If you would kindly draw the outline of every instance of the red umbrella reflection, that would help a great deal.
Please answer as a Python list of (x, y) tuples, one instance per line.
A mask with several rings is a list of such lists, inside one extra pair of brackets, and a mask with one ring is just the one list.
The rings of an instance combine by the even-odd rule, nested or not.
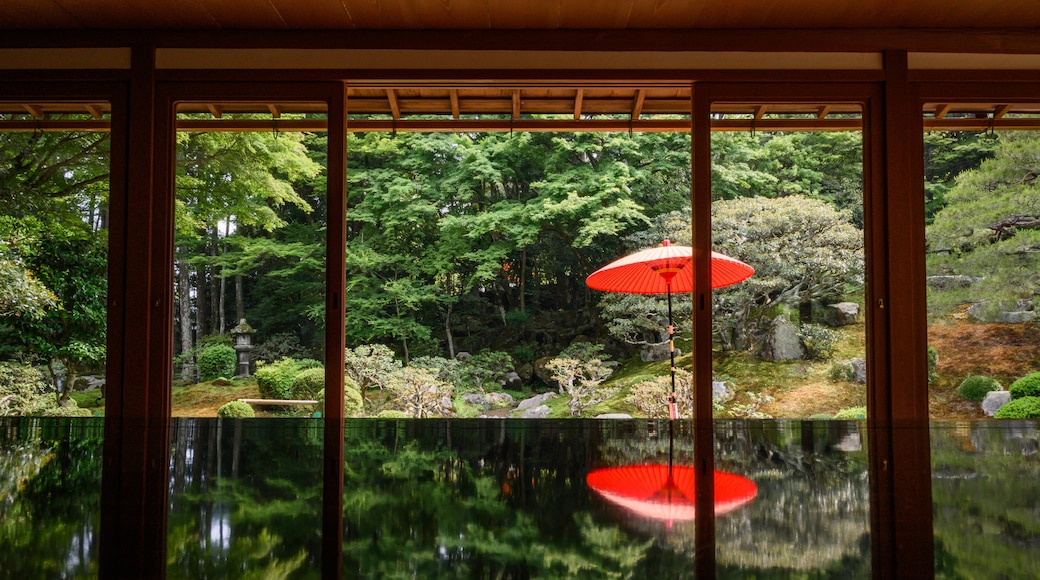
[[(672, 321), (672, 292), (691, 292), (693, 288), (693, 249), (689, 246), (673, 246), (666, 238), (661, 246), (642, 250), (621, 258), (604, 266), (587, 277), (586, 284), (596, 290), (636, 294), (667, 294), (669, 343), (670, 351), (672, 392), (669, 396), (670, 418), (676, 420), (675, 388), (674, 327)], [(711, 288), (719, 288), (739, 283), (754, 274), (754, 268), (740, 261), (716, 252), (711, 252)]]
[[(693, 467), (656, 464), (642, 464), (593, 470), (586, 476), (587, 484), (600, 495), (612, 503), (619, 505), (640, 516), (666, 521), (670, 527), (674, 521), (694, 520), (695, 514), (695, 476)], [(727, 472), (714, 471), (715, 515), (731, 511), (751, 502), (757, 496), (757, 485), (748, 478)]]

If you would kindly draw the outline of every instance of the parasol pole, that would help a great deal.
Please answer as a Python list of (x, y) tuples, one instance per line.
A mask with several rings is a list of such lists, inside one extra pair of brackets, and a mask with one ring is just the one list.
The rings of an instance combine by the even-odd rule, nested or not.
[(670, 282), (670, 278), (666, 284), (667, 291), (668, 313), (669, 324), (668, 328), (669, 334), (670, 364), (671, 386), (671, 392), (668, 398), (669, 408), (669, 419), (674, 421), (677, 417), (677, 410), (675, 376), (676, 372), (675, 363), (674, 330), (672, 308), (672, 296)]

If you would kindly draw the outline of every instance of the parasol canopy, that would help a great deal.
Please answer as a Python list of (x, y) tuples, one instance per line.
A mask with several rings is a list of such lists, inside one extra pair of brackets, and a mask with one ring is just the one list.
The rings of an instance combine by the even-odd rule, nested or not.
[[(689, 246), (672, 245), (665, 239), (661, 246), (645, 249), (621, 258), (604, 266), (588, 276), (586, 282), (589, 287), (596, 290), (637, 294), (663, 294), (669, 292), (688, 292), (693, 290), (693, 249)], [(736, 259), (713, 251), (711, 255), (711, 288), (720, 288), (741, 282), (755, 273), (752, 267)]]
[[(639, 516), (668, 522), (693, 520), (695, 516), (695, 471), (693, 467), (658, 464), (641, 464), (597, 469), (589, 472), (586, 478), (587, 484), (603, 498)], [(757, 496), (757, 485), (747, 477), (720, 471), (714, 471), (715, 514), (727, 513), (751, 502)]]

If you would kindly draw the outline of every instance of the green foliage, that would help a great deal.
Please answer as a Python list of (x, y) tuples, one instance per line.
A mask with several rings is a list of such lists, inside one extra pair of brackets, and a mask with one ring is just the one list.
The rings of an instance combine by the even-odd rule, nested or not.
[(866, 419), (867, 413), (867, 409), (864, 405), (859, 407), (851, 407), (842, 409), (835, 413), (833, 418), (837, 420)]
[[(631, 387), (625, 401), (634, 406), (644, 415), (651, 418), (669, 418), (669, 404), (668, 397), (672, 389), (670, 375), (655, 377), (638, 382)], [(693, 412), (693, 400), (692, 373), (684, 369), (676, 369), (675, 382), (675, 387), (677, 411), (679, 417), (691, 417)]]
[(321, 365), (316, 361), (305, 359), (300, 361), (289, 358), (284, 358), (272, 363), (259, 365), (255, 373), (258, 388), (263, 398), (276, 399), (293, 399), (292, 391), (294, 379), (303, 371)]
[(411, 417), (421, 418), (454, 416), (455, 411), (450, 402), (454, 394), (453, 386), (440, 380), (434, 370), (409, 366), (396, 370), (387, 378), (386, 386), (394, 394), (393, 406)]
[(855, 370), (850, 361), (835, 361), (831, 363), (828, 372), (828, 378), (833, 381), (838, 382), (850, 382), (854, 380), (855, 376)]
[(462, 361), (460, 369), (461, 386), (465, 390), (472, 390), (484, 394), (491, 388), (496, 388), (500, 386), (497, 381), (501, 379), (512, 370), (512, 359), (508, 353), (488, 350), (484, 349)]
[(840, 338), (839, 333), (825, 326), (814, 324), (800, 324), (798, 331), (798, 335), (805, 349), (807, 359), (811, 360), (828, 359), (833, 353), (836, 345)]
[(252, 407), (247, 403), (239, 401), (231, 401), (218, 408), (217, 413), (217, 417), (228, 418), (255, 418), (255, 413)]
[(1033, 419), (1040, 418), (1040, 396), (1025, 396), (1020, 398), (1015, 398), (998, 409), (994, 414), (994, 418), (999, 419)]
[(960, 397), (968, 401), (975, 402), (981, 402), (989, 391), (998, 391), (1003, 388), (996, 379), (986, 376), (975, 376), (973, 375), (966, 378), (958, 387), (958, 393)]
[(282, 358), (294, 358), (298, 359), (307, 357), (309, 353), (296, 334), (288, 333), (275, 333), (268, 337), (257, 345), (251, 350), (251, 355), (255, 361), (273, 362)]
[(616, 394), (618, 386), (603, 386), (604, 381), (613, 373), (613, 369), (603, 363), (610, 357), (603, 352), (603, 345), (584, 342), (575, 342), (561, 352), (559, 356), (546, 363), (546, 369), (550, 371), (553, 379), (560, 385), (560, 393), (569, 395), (568, 407), (572, 416), (580, 416), (584, 409), (608, 399)]
[(412, 417), (407, 413), (403, 411), (392, 409), (386, 409), (379, 412), (376, 416), (376, 418), (381, 419), (404, 419)]
[(324, 368), (318, 367), (304, 370), (297, 374), (293, 380), (291, 390), (291, 394), (293, 399), (307, 400), (315, 398), (318, 392), (324, 388), (325, 376), (325, 372)]
[(939, 358), (937, 350), (932, 345), (928, 345), (926, 354), (927, 362), (927, 373), (929, 384), (939, 377), (937, 370)]
[[(364, 401), (361, 394), (356, 385), (351, 379), (345, 377), (344, 384), (344, 416), (348, 418), (362, 416), (364, 407)], [(314, 398), (318, 401), (317, 409), (323, 413), (325, 412), (325, 393), (324, 388), (317, 392)]]
[(401, 368), (401, 363), (395, 359), (393, 351), (387, 346), (380, 344), (368, 344), (352, 348), (347, 348), (345, 352), (345, 372), (347, 376), (354, 380), (363, 395), (374, 388), (384, 389), (388, 378), (392, 373)]
[(812, 420), (827, 420), (834, 419), (834, 416), (826, 413), (818, 413), (810, 416), (809, 419)]
[[(1040, 279), (1035, 275), (1040, 266), (1040, 201), (1035, 178), (1040, 166), (1040, 133), (1033, 131), (1000, 132), (995, 141), (992, 157), (981, 162), (976, 169), (969, 169), (957, 175), (955, 184), (945, 194), (945, 206), (935, 214), (934, 221), (926, 230), (928, 275), (963, 275), (981, 279), (971, 285), (971, 299), (984, 302), (1028, 299), (1040, 293)], [(964, 300), (963, 292), (933, 291), (929, 295), (929, 307), (946, 311)]]
[(1040, 372), (1030, 374), (1018, 379), (1010, 385), (1009, 389), (1012, 399), (1017, 399), (1027, 397), (1040, 397)]
[(233, 347), (222, 344), (217, 344), (205, 348), (198, 354), (197, 359), (201, 380), (208, 381), (223, 377), (229, 377), (235, 374), (237, 363), (237, 354)]
[(0, 362), (0, 416), (91, 416), (91, 411), (79, 408), (75, 400), (69, 398), (61, 406), (55, 397), (52, 389), (45, 380), (42, 373), (38, 369), (24, 364)]

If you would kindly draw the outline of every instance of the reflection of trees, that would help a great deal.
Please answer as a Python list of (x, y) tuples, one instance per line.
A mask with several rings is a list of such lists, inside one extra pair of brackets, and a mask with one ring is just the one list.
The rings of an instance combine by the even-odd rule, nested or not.
[(32, 418), (6, 420), (0, 424), (0, 554), (0, 568), (4, 577), (17, 578), (65, 577), (97, 576), (97, 537), (100, 496), (102, 421), (89, 419), (68, 420)]
[(1003, 422), (934, 422), (931, 431), (933, 494), (937, 576), (948, 578), (1019, 578), (1040, 577), (1040, 562), (1036, 558), (1040, 537), (1040, 519), (1037, 514), (1040, 503), (1040, 465), (1037, 454), (1040, 443), (1040, 425), (1032, 421), (1007, 421)]
[(245, 570), (253, 578), (277, 578), (320, 569), (321, 494), (321, 423), (305, 420), (255, 421), (250, 420), (178, 419), (173, 426), (167, 574), (172, 577), (219, 577), (233, 573), (238, 578)]

